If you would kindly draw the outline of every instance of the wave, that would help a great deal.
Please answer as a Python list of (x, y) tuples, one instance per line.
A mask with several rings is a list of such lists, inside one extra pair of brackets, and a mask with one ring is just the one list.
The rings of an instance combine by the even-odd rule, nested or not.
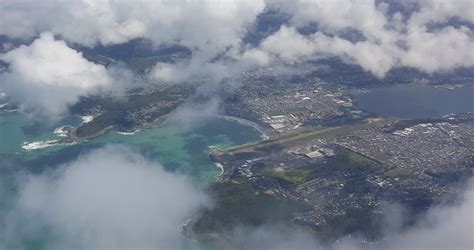
[(19, 111), (19, 109), (12, 109), (8, 110), (4, 109), (5, 110), (0, 110), (0, 113), (13, 113)]
[(214, 162), (215, 166), (221, 171), (215, 176), (216, 179), (220, 179), (218, 178), (221, 177), (224, 173), (224, 168), (222, 164), (217, 162)]
[(22, 144), (21, 148), (25, 150), (25, 151), (29, 151), (41, 149), (53, 146), (64, 145), (74, 145), (78, 143), (78, 142), (71, 141), (73, 142), (66, 142), (59, 140), (45, 140), (45, 141), (25, 142)]
[(62, 126), (57, 128), (52, 132), (56, 135), (60, 137), (67, 137), (67, 132), (68, 131), (64, 130), (64, 128), (69, 127), (71, 126)]
[(48, 140), (44, 141), (26, 142), (23, 143), (21, 147), (25, 150), (28, 151), (40, 149), (56, 145), (61, 141), (58, 140)]
[(18, 111), (18, 108), (15, 107), (15, 105), (10, 105), (10, 103), (6, 102), (1, 104), (0, 105), (0, 112), (7, 113), (15, 112)]
[(133, 135), (140, 131), (138, 128), (137, 130), (135, 130), (131, 132), (117, 132), (118, 134), (123, 135)]
[(222, 119), (231, 121), (235, 121), (243, 125), (252, 127), (259, 132), (262, 139), (265, 140), (269, 138), (269, 137), (266, 133), (265, 129), (264, 129), (259, 125), (256, 123), (245, 119), (232, 116), (222, 115), (216, 115), (215, 117)]

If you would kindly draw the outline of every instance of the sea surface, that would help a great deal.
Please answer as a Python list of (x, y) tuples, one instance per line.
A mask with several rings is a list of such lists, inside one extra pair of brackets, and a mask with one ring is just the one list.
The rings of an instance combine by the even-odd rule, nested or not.
[(362, 109), (369, 112), (385, 116), (407, 119), (426, 118), (436, 118), (453, 113), (457, 113), (474, 112), (474, 84), (467, 84), (462, 87), (453, 89), (449, 89), (441, 87), (436, 88), (425, 84), (401, 84), (396, 85), (371, 89), (366, 93), (358, 94), (354, 94), (354, 102)]
[(167, 122), (156, 125), (149, 129), (145, 129), (129, 133), (123, 133), (112, 131), (100, 137), (84, 142), (74, 144), (58, 143), (66, 138), (58, 132), (62, 126), (78, 126), (82, 121), (81, 117), (69, 116), (63, 117), (60, 121), (50, 125), (38, 124), (20, 113), (5, 113), (0, 115), (0, 163), (4, 166), (13, 166), (38, 171), (56, 166), (76, 159), (79, 155), (108, 144), (119, 144), (126, 145), (140, 152), (148, 159), (164, 166), (167, 170), (183, 173), (199, 183), (209, 183), (220, 172), (209, 158), (210, 147), (227, 147), (255, 141), (262, 139), (262, 134), (251, 126), (240, 123), (236, 121), (214, 117), (185, 124), (178, 122)]
[[(125, 145), (142, 153), (147, 159), (161, 165), (169, 171), (178, 172), (187, 176), (199, 185), (205, 186), (212, 182), (220, 171), (208, 156), (212, 147), (226, 147), (261, 140), (262, 134), (253, 127), (231, 120), (214, 117), (204, 120), (184, 123), (180, 122), (158, 124), (149, 129), (145, 129), (131, 133), (122, 133), (111, 131), (105, 135), (89, 141), (73, 144), (57, 143), (66, 138), (58, 132), (62, 126), (76, 126), (85, 121), (81, 117), (73, 116), (65, 116), (58, 122), (47, 125), (36, 123), (20, 113), (10, 112), (0, 114), (0, 234), (4, 233), (1, 229), (2, 225), (8, 218), (8, 213), (15, 201), (18, 187), (16, 178), (24, 173), (39, 173), (60, 167), (61, 165), (76, 159), (81, 155), (93, 149), (102, 147), (108, 144), (118, 144)], [(33, 241), (27, 240), (22, 244), (27, 249), (47, 249), (48, 244), (47, 235), (43, 235)], [(194, 243), (185, 241), (184, 245)]]

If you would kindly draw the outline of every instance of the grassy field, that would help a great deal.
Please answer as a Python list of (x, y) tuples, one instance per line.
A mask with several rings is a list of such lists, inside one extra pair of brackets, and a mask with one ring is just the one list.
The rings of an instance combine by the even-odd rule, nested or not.
[(337, 157), (338, 156), (345, 160), (349, 164), (352, 166), (357, 167), (367, 168), (371, 169), (376, 167), (378, 164), (377, 162), (363, 155), (348, 149), (344, 148), (340, 148), (336, 150)]
[(291, 183), (296, 185), (304, 183), (317, 177), (318, 176), (332, 174), (336, 171), (339, 171), (359, 168), (371, 171), (379, 170), (379, 163), (360, 154), (344, 148), (339, 148), (335, 150), (336, 155), (325, 162), (318, 165), (312, 165), (299, 168), (294, 168), (277, 171), (267, 170), (258, 173), (258, 175), (280, 178)]
[(387, 153), (381, 152), (379, 153), (377, 153), (373, 156), (377, 159), (381, 161), (386, 161), (388, 160), (393, 156)]
[(466, 140), (466, 144), (469, 148), (474, 149), (474, 139), (469, 139), (471, 140)]
[(409, 170), (400, 168), (394, 168), (396, 169), (392, 169), (384, 173), (385, 176), (392, 178), (401, 178), (407, 176), (408, 176), (412, 173)]
[(292, 183), (295, 184), (301, 184), (307, 181), (312, 179), (315, 173), (316, 174), (313, 168), (297, 168), (295, 169), (290, 169), (283, 171), (278, 172), (276, 171), (266, 171), (261, 173), (261, 175), (266, 176), (273, 177), (277, 177)]
[(337, 84), (323, 84), (321, 85), (320, 85), (323, 90), (333, 92), (339, 91), (337, 90), (341, 87)]

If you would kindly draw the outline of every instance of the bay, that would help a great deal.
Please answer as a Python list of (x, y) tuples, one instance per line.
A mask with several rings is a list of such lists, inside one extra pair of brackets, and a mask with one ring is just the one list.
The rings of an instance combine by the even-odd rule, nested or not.
[(438, 118), (448, 114), (455, 113), (474, 112), (474, 84), (467, 84), (461, 87), (450, 89), (443, 87), (435, 87), (425, 84), (401, 84), (396, 85), (371, 89), (366, 93), (358, 94), (354, 94), (354, 102), (363, 110), (380, 115), (407, 119), (430, 118)]

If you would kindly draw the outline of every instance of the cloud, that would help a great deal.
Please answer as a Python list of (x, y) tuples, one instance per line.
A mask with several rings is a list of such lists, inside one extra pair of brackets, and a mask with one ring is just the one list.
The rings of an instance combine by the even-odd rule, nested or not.
[(0, 2), (0, 33), (8, 36), (24, 38), (33, 37), (42, 32), (48, 31), (60, 36), (69, 42), (77, 43), (87, 46), (93, 46), (98, 43), (105, 45), (121, 43), (140, 37), (149, 38), (158, 45), (179, 43), (193, 50), (208, 51), (222, 51), (228, 47), (239, 45), (240, 37), (248, 26), (265, 7), (264, 0), (222, 1), (203, 0), (195, 1), (151, 1), (145, 0), (131, 1), (125, 0), (109, 1), (105, 0), (95, 1), (86, 1), (74, 0), (70, 1), (50, 0), (40, 2), (22, 1), (7, 1)]
[(86, 60), (80, 53), (68, 47), (65, 42), (54, 39), (53, 35), (49, 33), (43, 33), (39, 38), (34, 41), (28, 46), (23, 45), (6, 53), (0, 55), (0, 59), (9, 63), (8, 71), (0, 76), (1, 81), (0, 86), (4, 92), (14, 100), (22, 104), (26, 110), (35, 112), (38, 116), (57, 117), (61, 114), (67, 111), (68, 106), (77, 102), (80, 96), (100, 93), (100, 90), (105, 90), (111, 88), (112, 84), (112, 78), (107, 71), (105, 67)]
[[(316, 59), (326, 57), (340, 57), (346, 62), (360, 65), (362, 69), (382, 79), (393, 68), (407, 67), (414, 68), (427, 73), (443, 73), (457, 68), (474, 67), (474, 53), (467, 53), (474, 45), (474, 36), (471, 29), (464, 25), (456, 26), (448, 21), (454, 18), (473, 24), (472, 16), (468, 14), (474, 12), (474, 5), (469, 1), (461, 0), (444, 4), (439, 1), (422, 1), (417, 8), (411, 8), (407, 14), (396, 10), (389, 12), (391, 2), (336, 0), (338, 1), (266, 1), (267, 8), (275, 8), (290, 15), (291, 19), (276, 32), (265, 38), (257, 48), (242, 47), (240, 51), (229, 50), (220, 60), (209, 61), (209, 57), (194, 55), (190, 62), (175, 64), (157, 64), (153, 76), (159, 80), (183, 82), (204, 78), (210, 82), (228, 79), (253, 67), (263, 67), (282, 60), (290, 63), (295, 60)], [(313, 25), (317, 25), (317, 31), (303, 34), (298, 30)], [(360, 39), (350, 39), (346, 34), (360, 34)], [(433, 24), (440, 24), (439, 28), (432, 29)]]
[(157, 63), (152, 69), (150, 73), (150, 77), (155, 80), (173, 83), (195, 83), (207, 85), (210, 88), (215, 87), (219, 84), (224, 83), (230, 83), (234, 86), (239, 83), (232, 82), (237, 78), (245, 71), (257, 67), (266, 66), (270, 64), (270, 58), (267, 52), (256, 49), (249, 49), (240, 54), (240, 52), (231, 56), (228, 55), (219, 60), (207, 61), (205, 57), (194, 56), (191, 60), (183, 61), (174, 64), (168, 63)]
[(472, 31), (463, 25), (461, 28), (446, 27), (436, 32), (428, 32), (423, 28), (414, 32), (412, 31), (406, 35), (405, 40), (409, 48), (400, 58), (400, 65), (407, 66), (419, 69), (428, 73), (434, 73), (440, 71), (445, 72), (455, 68), (466, 67), (474, 67), (474, 55), (471, 51), (474, 46), (474, 35)]
[[(152, 74), (153, 79), (175, 82), (193, 81), (197, 78), (219, 82), (255, 66), (266, 66), (279, 59), (293, 59), (336, 56), (347, 62), (360, 65), (364, 69), (381, 78), (391, 69), (399, 67), (411, 67), (428, 73), (445, 72), (458, 68), (474, 66), (474, 55), (465, 52), (474, 46), (474, 37), (472, 33), (474, 4), (468, 0), (445, 1), (427, 0), (414, 3), (368, 0), (355, 1), (347, 0), (328, 1), (324, 0), (268, 1), (261, 0), (229, 1), (129, 1), (125, 0), (111, 1), (71, 1), (47, 0), (40, 3), (25, 1), (3, 1), (0, 5), (0, 33), (15, 38), (31, 39), (42, 32), (50, 32), (69, 42), (91, 47), (99, 44), (106, 45), (122, 43), (138, 38), (150, 39), (156, 46), (176, 44), (186, 47), (192, 51), (191, 60), (174, 64), (158, 64)], [(278, 9), (290, 17), (288, 22), (276, 33), (271, 35), (257, 48), (248, 47), (242, 44), (242, 39), (259, 15), (269, 9)], [(313, 26), (317, 27), (317, 32), (301, 34), (297, 30)], [(268, 50), (269, 43), (284, 45)], [(347, 34), (358, 34), (359, 39), (349, 39)], [(454, 26), (453, 20), (461, 21)]]
[[(290, 24), (285, 25), (277, 32), (265, 39), (260, 46), (263, 51), (269, 52), (273, 55), (288, 60), (326, 56), (331, 57), (336, 56), (353, 63), (360, 65), (364, 70), (369, 71), (378, 77), (383, 78), (390, 69), (401, 67), (411, 67), (427, 73), (444, 72), (463, 67), (474, 67), (474, 54), (469, 52), (474, 45), (474, 36), (470, 27), (463, 25), (456, 27), (447, 21), (453, 18), (457, 18), (472, 25), (474, 8), (472, 1), (421, 1), (419, 10), (413, 8), (407, 17), (400, 12), (390, 14), (387, 10), (391, 2), (377, 2), (373, 0), (359, 1), (297, 1), (279, 2), (274, 6), (288, 13), (292, 16)], [(318, 31), (305, 36), (299, 33), (296, 29), (307, 26), (317, 24)], [(359, 32), (362, 36), (361, 41), (352, 41), (344, 36), (348, 33), (354, 33)], [(432, 24), (436, 24), (441, 28), (431, 29)]]
[[(196, 77), (210, 79), (213, 83), (227, 76), (220, 76), (232, 67), (229, 62), (216, 61), (216, 57), (240, 57), (241, 39), (265, 7), (265, 2), (261, 0), (223, 1), (206, 0), (190, 1), (149, 1), (145, 0), (131, 1), (126, 0), (110, 1), (85, 1), (75, 0), (66, 2), (58, 0), (47, 0), (42, 2), (20, 1), (3, 1), (0, 5), (0, 33), (15, 38), (31, 39), (43, 32), (49, 32), (61, 38), (70, 44), (79, 44), (84, 46), (93, 47), (98, 44), (107, 45), (122, 43), (138, 38), (150, 39), (156, 47), (164, 45), (181, 45), (191, 50), (193, 56), (189, 62), (181, 62), (171, 65), (159, 63), (151, 76), (155, 79), (165, 81), (182, 82)], [(246, 53), (246, 62), (266, 60), (260, 55)]]
[(305, 56), (309, 56), (316, 52), (317, 46), (309, 39), (298, 33), (295, 28), (288, 27), (286, 26), (282, 26), (279, 31), (264, 40), (260, 45), (263, 50), (278, 56), (284, 60), (291, 61), (295, 59), (301, 58)]
[(437, 24), (449, 21), (449, 19), (454, 17), (458, 18), (463, 21), (474, 23), (474, 16), (473, 14), (474, 4), (472, 1), (466, 0), (442, 1), (424, 0), (420, 2), (420, 10), (416, 12), (410, 17), (409, 24), (416, 27), (428, 24), (433, 23)]
[[(122, 43), (138, 38), (150, 39), (155, 46), (168, 45), (183, 45), (192, 51), (191, 60), (170, 64), (158, 63), (151, 74), (152, 79), (170, 82), (201, 81), (215, 83), (239, 73), (248, 68), (242, 64), (257, 65), (267, 64), (268, 58), (265, 53), (258, 51), (241, 51), (242, 38), (261, 12), (265, 9), (265, 0), (221, 1), (208, 0), (190, 1), (149, 1), (145, 0), (133, 1), (122, 0), (114, 1), (67, 1), (47, 0), (40, 3), (16, 1), (4, 1), (0, 6), (0, 33), (11, 37), (27, 39), (33, 37), (42, 32), (49, 32), (60, 37), (69, 43), (75, 43), (91, 47), (99, 44), (106, 45)], [(216, 58), (225, 58), (217, 61)]]
[(226, 249), (270, 250), (285, 250), (289, 249), (306, 250), (319, 250), (324, 248), (321, 243), (309, 230), (297, 229), (281, 225), (265, 225), (257, 228), (239, 227), (234, 228), (228, 241), (224, 247)]
[(309, 36), (303, 36), (293, 27), (282, 26), (280, 30), (271, 36), (267, 38), (261, 43), (260, 48), (264, 51), (285, 61), (290, 62), (296, 60), (301, 60), (320, 57), (331, 57), (336, 56), (340, 57), (346, 61), (359, 64), (363, 69), (371, 72), (377, 76), (382, 77), (394, 66), (396, 59), (391, 56), (391, 48), (384, 48), (368, 41), (353, 43), (339, 37), (331, 37), (321, 32), (317, 32)]
[(461, 196), (458, 204), (450, 205), (441, 205), (433, 207), (429, 210), (425, 216), (420, 219), (416, 225), (400, 233), (389, 236), (385, 242), (382, 242), (387, 249), (471, 249), (474, 245), (474, 240), (472, 236), (474, 233), (474, 180), (470, 179), (468, 187)]
[[(137, 249), (201, 249), (202, 245), (197, 242), (185, 242), (180, 237), (180, 226), (201, 208), (209, 204), (208, 196), (182, 176), (167, 172), (160, 166), (149, 162), (141, 156), (127, 148), (119, 146), (108, 146), (93, 151), (72, 162), (53, 170), (36, 175), (29, 174), (18, 179), (18, 193), (7, 215), (2, 211), (0, 234), (0, 248), (13, 249), (19, 248), (28, 242), (43, 240), (47, 249), (93, 249), (116, 248)], [(332, 243), (320, 241), (310, 229), (277, 224), (248, 227), (237, 226), (229, 231), (222, 249), (289, 249), (370, 250), (385, 249), (389, 250), (408, 249), (424, 250), (439, 249), (471, 249), (474, 244), (472, 237), (474, 230), (474, 182), (471, 178), (467, 187), (454, 204), (437, 205), (431, 208), (412, 225), (407, 228), (401, 227), (405, 214), (403, 208), (395, 206), (386, 211), (388, 219), (384, 228), (384, 238), (377, 242), (369, 243), (362, 238), (352, 237), (344, 238)]]
[(191, 101), (186, 103), (181, 106), (173, 113), (167, 118), (166, 122), (168, 122), (183, 129), (187, 129), (188, 130), (196, 127), (197, 126), (203, 126), (204, 122), (211, 118), (216, 116), (222, 111), (220, 105), (220, 100), (216, 98), (212, 98), (203, 102), (199, 102)]
[(289, 1), (277, 2), (277, 7), (282, 9), (282, 11), (288, 12), (292, 15), (291, 22), (292, 26), (297, 27), (303, 27), (312, 23), (316, 23), (319, 30), (327, 33), (336, 34), (343, 30), (350, 29), (359, 30), (366, 36), (379, 38), (384, 35), (385, 29), (384, 27), (388, 21), (384, 9), (384, 4), (377, 5), (375, 1), (369, 0), (356, 1), (348, 0), (343, 0), (327, 1), (323, 0), (319, 1), (295, 0), (297, 1)]
[(7, 226), (0, 230), (0, 241), (6, 249), (18, 249), (29, 240), (46, 240), (46, 249), (176, 249), (182, 247), (183, 241), (180, 237), (180, 226), (202, 206), (206, 205), (208, 201), (207, 196), (182, 176), (167, 172), (161, 166), (149, 162), (138, 154), (125, 147), (115, 146), (108, 146), (83, 155), (78, 159), (55, 170), (38, 175), (29, 175), (20, 182), (17, 202), (7, 218)]

